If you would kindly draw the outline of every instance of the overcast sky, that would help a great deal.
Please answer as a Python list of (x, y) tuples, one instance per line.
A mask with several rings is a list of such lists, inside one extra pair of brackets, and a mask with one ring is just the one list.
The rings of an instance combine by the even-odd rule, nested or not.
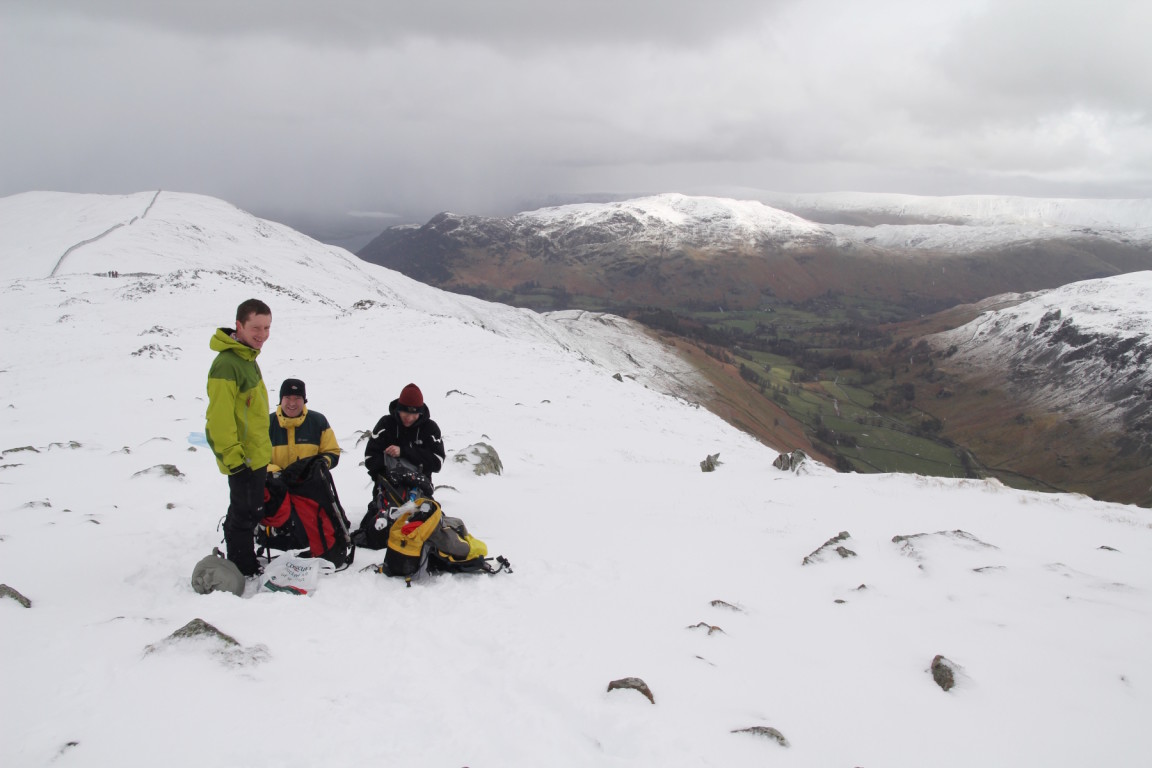
[(877, 191), (919, 194), (1007, 194), (1074, 197), (1152, 197), (1152, 3), (1147, 0), (792, 0), (286, 0), (0, 0), (0, 196), (31, 190), (124, 193), (158, 188), (214, 195), (261, 215), (273, 211), (354, 212), (421, 221), (437, 211), (508, 213), (552, 193), (714, 192), (746, 187), (778, 191)]

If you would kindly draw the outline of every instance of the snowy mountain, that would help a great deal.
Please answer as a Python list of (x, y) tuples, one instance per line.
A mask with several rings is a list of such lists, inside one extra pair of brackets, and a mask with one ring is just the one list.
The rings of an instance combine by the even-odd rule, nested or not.
[[(283, 298), (307, 312), (338, 310), (346, 316), (387, 307), (452, 318), (498, 335), (528, 339), (581, 356), (668, 393), (689, 396), (704, 384), (671, 350), (647, 338), (630, 322), (602, 313), (566, 312), (545, 316), (439, 291), (397, 274), (370, 266), (342, 249), (323, 245), (286, 227), (254, 217), (220, 200), (195, 195), (156, 192), (122, 196), (31, 193), (0, 199), (0, 279), (15, 280), (10, 290), (24, 291), (23, 279), (98, 275), (84, 284), (97, 295), (132, 301), (154, 294), (168, 295), (196, 287), (213, 294), (227, 287), (230, 296), (254, 294)], [(59, 316), (58, 323), (81, 323), (81, 311), (74, 308)], [(86, 293), (72, 298), (65, 306), (91, 303)], [(197, 317), (204, 310), (194, 305)]]
[(755, 200), (826, 225), (828, 231), (848, 241), (877, 245), (899, 250), (969, 253), (1019, 242), (1070, 239), (1102, 239), (1129, 244), (1152, 244), (1152, 199), (1052, 199), (977, 195), (937, 197), (870, 193), (827, 193), (793, 194), (754, 192)]
[(724, 200), (668, 194), (632, 200), (600, 204), (575, 204), (518, 214), (508, 220), (512, 230), (520, 237), (539, 238), (544, 249), (556, 252), (583, 245), (581, 233), (591, 235), (587, 244), (602, 242), (606, 235), (624, 243), (642, 243), (666, 248), (687, 247), (710, 249), (740, 245), (750, 248), (773, 242), (790, 245), (828, 237), (823, 228), (797, 217), (752, 201)]
[(1080, 282), (1055, 289), (1017, 297), (996, 297), (991, 300), (1001, 304), (1018, 301), (1014, 306), (989, 311), (962, 327), (927, 337), (936, 348), (946, 350), (948, 365), (965, 367), (975, 376), (1000, 378), (1022, 399), (1045, 411), (1069, 413), (1103, 431), (1123, 432), (1132, 443), (1132, 449), (1152, 461), (1152, 327), (1152, 309), (1147, 300), (1152, 294), (1152, 272), (1140, 272), (1105, 279)]
[[(777, 454), (679, 396), (694, 386), (674, 354), (610, 315), (538, 314), (443, 293), (208, 198), (166, 193), (103, 197), (35, 193), (0, 200), (1, 377), (5, 422), (0, 469), (0, 668), (3, 765), (276, 765), (358, 764), (479, 766), (826, 765), (1142, 765), (1152, 742), (1144, 725), (1152, 711), (1152, 663), (1147, 652), (1152, 615), (1152, 511), (1074, 496), (1017, 492), (995, 483), (887, 475), (840, 475), (809, 461), (793, 472), (773, 468)], [(219, 542), (227, 486), (201, 442), (209, 337), (251, 295), (272, 305), (274, 325), (259, 362), (272, 392), (288, 376), (307, 381), (310, 406), (328, 416), (346, 453), (333, 473), (348, 515), (358, 522), (369, 496), (360, 439), (406, 382), (418, 382), (450, 450), (436, 498), (515, 569), (494, 577), (432, 577), (412, 588), (361, 569), (380, 555), (360, 550), (353, 568), (324, 578), (315, 596), (196, 594), (188, 584), (192, 566)], [(504, 473), (478, 477), (461, 457), (481, 439), (499, 451)], [(179, 639), (179, 630), (199, 618), (228, 635)], [(630, 676), (644, 680), (653, 698), (609, 685)], [(701, 473), (700, 460), (719, 453), (719, 468)]]
[(358, 255), (438, 286), (478, 294), (537, 286), (600, 298), (618, 306), (691, 307), (697, 305), (754, 308), (780, 300), (801, 301), (831, 292), (873, 298), (922, 309), (937, 309), (1003, 292), (1048, 288), (1074, 281), (1152, 268), (1152, 200), (1047, 200), (995, 197), (928, 198), (896, 195), (782, 195), (761, 192), (762, 201), (665, 194), (620, 202), (569, 204), (497, 219), (442, 213), (423, 226), (388, 229)]

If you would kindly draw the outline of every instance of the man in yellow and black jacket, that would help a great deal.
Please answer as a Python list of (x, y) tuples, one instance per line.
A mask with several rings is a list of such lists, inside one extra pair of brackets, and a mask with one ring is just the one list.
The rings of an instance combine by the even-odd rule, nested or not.
[(275, 412), (271, 414), (268, 433), (272, 447), (272, 454), (268, 469), (272, 473), (278, 472), (298, 460), (320, 455), (330, 469), (337, 465), (341, 450), (326, 418), (320, 412), (308, 410), (305, 385), (302, 380), (290, 378), (284, 380), (280, 388), (280, 403)]
[(271, 311), (263, 301), (249, 298), (237, 307), (235, 330), (225, 327), (217, 329), (210, 341), (210, 349), (217, 354), (208, 373), (205, 435), (221, 472), (228, 477), (229, 505), (223, 525), (227, 556), (246, 577), (261, 572), (255, 551), (254, 530), (261, 518), (267, 466), (272, 453), (268, 438), (268, 394), (256, 360), (270, 335)]

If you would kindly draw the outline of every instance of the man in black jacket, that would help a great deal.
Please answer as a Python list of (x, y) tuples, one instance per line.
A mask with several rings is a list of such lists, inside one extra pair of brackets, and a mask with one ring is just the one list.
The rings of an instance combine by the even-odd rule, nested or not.
[(430, 412), (418, 387), (412, 383), (404, 387), (398, 398), (389, 404), (389, 414), (379, 419), (365, 448), (365, 467), (373, 479), (385, 473), (386, 457), (402, 458), (414, 465), (430, 480), (433, 473), (441, 469), (445, 453), (440, 430), (437, 424), (430, 419)]

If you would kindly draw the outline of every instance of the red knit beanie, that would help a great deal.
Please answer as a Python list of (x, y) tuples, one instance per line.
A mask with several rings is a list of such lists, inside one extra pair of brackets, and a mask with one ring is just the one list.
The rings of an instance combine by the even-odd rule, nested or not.
[(398, 399), (398, 403), (403, 406), (417, 408), (423, 406), (424, 402), (421, 390), (413, 383), (408, 383), (403, 389)]

